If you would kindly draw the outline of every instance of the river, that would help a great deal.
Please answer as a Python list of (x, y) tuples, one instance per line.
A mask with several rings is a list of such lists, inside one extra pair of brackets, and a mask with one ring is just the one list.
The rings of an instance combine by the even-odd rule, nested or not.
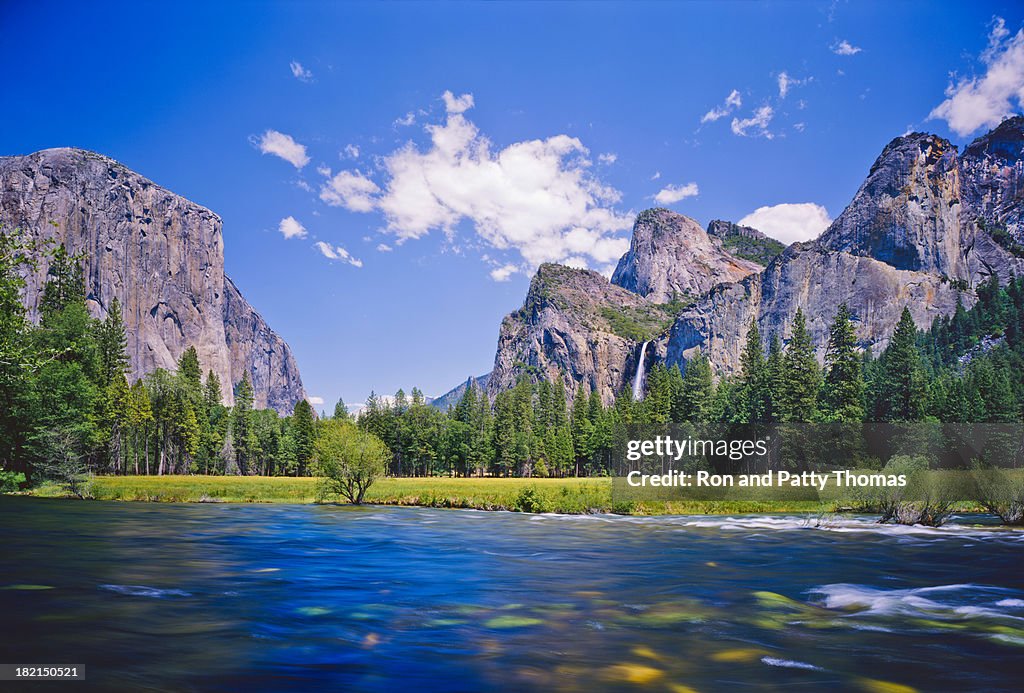
[(675, 692), (801, 686), (805, 689), (901, 691), (900, 684), (927, 690), (1019, 690), (1024, 661), (1024, 532), (973, 525), (975, 517), (941, 529), (877, 527), (868, 518), (563, 516), (385, 507), (113, 503), (0, 497), (0, 611), (3, 623), (0, 663), (84, 663), (87, 688), (107, 690), (313, 690), (578, 691), (646, 689)]

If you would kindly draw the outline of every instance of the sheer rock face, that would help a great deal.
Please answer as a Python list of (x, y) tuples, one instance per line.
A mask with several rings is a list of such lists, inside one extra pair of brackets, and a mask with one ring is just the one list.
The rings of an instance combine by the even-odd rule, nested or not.
[[(666, 349), (666, 362), (683, 364), (700, 349), (709, 357), (719, 375), (737, 374), (746, 332), (754, 319), (765, 341), (774, 333), (784, 342), (791, 336), (793, 318), (798, 307), (803, 310), (819, 361), (823, 360), (829, 327), (841, 303), (846, 303), (853, 312), (857, 337), (861, 348), (870, 349), (877, 355), (887, 343), (906, 305), (920, 328), (928, 327), (934, 318), (952, 313), (956, 306), (958, 292), (949, 281), (933, 274), (898, 269), (872, 258), (832, 251), (815, 242), (793, 244), (762, 273), (742, 282), (720, 285), (682, 313), (672, 327)], [(973, 301), (973, 295), (963, 294), (961, 299), (968, 307)]]
[(792, 245), (761, 274), (738, 284), (717, 287), (680, 316), (672, 330), (667, 349), (668, 362), (682, 362), (698, 348), (705, 350), (720, 373), (736, 373), (743, 336), (753, 319), (766, 339), (773, 333), (788, 339), (795, 309), (802, 308), (820, 359), (824, 355), (828, 326), (840, 304), (846, 302), (854, 316), (860, 346), (877, 354), (885, 347), (904, 306), (909, 308), (918, 326), (926, 329), (935, 318), (954, 311), (958, 293), (966, 307), (974, 303), (973, 288), (994, 274), (1004, 281), (1024, 270), (1024, 246), (1014, 247), (1024, 231), (1021, 226), (1024, 192), (1021, 188), (1024, 118), (1009, 119), (992, 132), (976, 140), (959, 156), (955, 147), (937, 136), (918, 133), (893, 140), (883, 151), (851, 203), (816, 242)]
[(961, 158), (964, 184), (963, 198), (968, 218), (972, 221), (981, 220), (986, 227), (1003, 227), (1017, 244), (1024, 245), (1024, 117), (1018, 116), (1006, 120), (994, 130), (979, 138), (966, 147)]
[(711, 236), (694, 220), (665, 209), (653, 209), (640, 213), (635, 222), (629, 250), (620, 260), (612, 277), (612, 283), (657, 303), (669, 302), (674, 296), (701, 295), (719, 283), (738, 281), (763, 269), (759, 264), (733, 256), (723, 249), (721, 239)]
[(651, 305), (644, 298), (612, 284), (603, 276), (593, 271), (574, 269), (553, 264), (541, 265), (532, 281), (523, 308), (505, 317), (501, 325), (495, 363), (487, 385), (488, 394), (492, 399), (498, 392), (511, 388), (522, 374), (545, 377), (551, 380), (564, 376), (568, 396), (573, 397), (579, 387), (598, 392), (603, 400), (609, 404), (635, 373), (640, 350), (639, 342), (616, 335), (601, 308), (610, 307), (644, 310)]
[[(267, 326), (224, 274), (221, 220), (216, 214), (162, 188), (107, 157), (79, 149), (50, 149), (27, 156), (0, 157), (0, 224), (28, 232), (38, 242), (52, 241), (65, 244), (71, 254), (83, 253), (88, 306), (95, 317), (103, 317), (115, 295), (122, 304), (133, 380), (159, 367), (173, 369), (180, 354), (191, 345), (196, 347), (203, 370), (212, 369), (221, 380), (227, 403), (233, 400), (231, 389), (247, 370), (253, 381), (257, 406), (289, 411), (304, 394), (296, 363), (286, 343)], [(26, 276), (25, 302), (31, 319), (36, 319), (48, 266), (41, 257), (38, 268)]]
[(1013, 118), (971, 144), (959, 157), (955, 146), (938, 136), (920, 133), (894, 139), (879, 156), (850, 205), (819, 239), (826, 248), (877, 259), (899, 269), (927, 272), (977, 285), (995, 272), (1005, 281), (1012, 274), (1019, 274), (1024, 264), (1021, 259), (995, 241), (988, 231), (1000, 226), (1019, 236), (1024, 233), (1020, 226), (1022, 192), (1020, 185), (1023, 118)]
[[(919, 327), (927, 328), (935, 318), (954, 312), (958, 298), (968, 308), (976, 299), (973, 289), (995, 274), (1004, 282), (1024, 272), (1024, 117), (1015, 117), (968, 145), (960, 155), (951, 143), (934, 135), (917, 133), (895, 139), (885, 147), (850, 204), (817, 241), (793, 244), (763, 268), (755, 263), (737, 259), (722, 247), (723, 238), (736, 233), (757, 241), (760, 233), (713, 221), (707, 234), (693, 220), (660, 208), (639, 214), (629, 250), (619, 262), (611, 282), (630, 291), (615, 291), (595, 275), (546, 265), (535, 279), (523, 309), (503, 322), (490, 395), (514, 384), (515, 362), (536, 366), (550, 378), (563, 371), (571, 391), (582, 381), (599, 389), (605, 402), (631, 382), (641, 345), (597, 327), (587, 315), (602, 314), (600, 306), (634, 308), (642, 296), (651, 306), (687, 292), (698, 299), (680, 312), (668, 333), (659, 334), (647, 352), (650, 359), (681, 365), (699, 349), (707, 353), (718, 375), (736, 374), (746, 331), (755, 320), (766, 343), (772, 334), (788, 340), (797, 308), (803, 310), (819, 359), (823, 359), (830, 324), (842, 302), (851, 309), (860, 346), (877, 354), (886, 346), (905, 306)], [(541, 285), (563, 283), (576, 299), (555, 302), (538, 297), (560, 295), (560, 291), (540, 290)]]

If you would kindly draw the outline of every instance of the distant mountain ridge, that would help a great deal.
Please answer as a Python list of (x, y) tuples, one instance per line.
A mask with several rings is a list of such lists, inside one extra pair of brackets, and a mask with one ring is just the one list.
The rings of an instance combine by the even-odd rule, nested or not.
[[(488, 388), (491, 397), (521, 376), (562, 377), (570, 394), (582, 387), (598, 390), (606, 403), (625, 387), (635, 371), (643, 341), (653, 340), (647, 359), (682, 365), (699, 350), (709, 357), (718, 376), (736, 373), (744, 334), (754, 320), (766, 341), (773, 334), (787, 340), (797, 308), (804, 312), (819, 358), (823, 358), (828, 326), (842, 302), (852, 310), (860, 346), (877, 354), (886, 344), (905, 305), (920, 328), (928, 327), (935, 317), (952, 314), (959, 299), (967, 308), (977, 300), (973, 289), (995, 273), (1004, 283), (1024, 270), (1024, 117), (1013, 117), (968, 145), (961, 154), (948, 140), (921, 132), (896, 138), (883, 149), (850, 204), (818, 239), (781, 248), (755, 230), (716, 220), (704, 231), (696, 221), (664, 209), (647, 210), (637, 217), (629, 250), (620, 260), (610, 283), (595, 273), (549, 265), (540, 267), (522, 308), (504, 319)], [(593, 316), (625, 311), (637, 315), (665, 309), (672, 311), (670, 326), (657, 333), (627, 336)]]
[[(220, 378), (227, 403), (233, 401), (232, 387), (248, 372), (253, 383), (256, 405), (288, 413), (305, 394), (297, 364), (289, 347), (250, 305), (224, 272), (224, 253), (221, 220), (215, 213), (161, 187), (110, 158), (81, 149), (60, 148), (22, 156), (0, 157), (0, 224), (27, 232), (36, 242), (62, 242), (72, 254), (83, 253), (88, 308), (95, 317), (103, 317), (115, 296), (121, 303), (128, 338), (131, 378), (138, 378), (159, 367), (173, 369), (180, 354), (190, 346), (196, 347), (203, 370), (211, 369)], [(36, 319), (48, 265), (41, 257), (38, 268), (27, 275), (24, 299), (30, 318)]]

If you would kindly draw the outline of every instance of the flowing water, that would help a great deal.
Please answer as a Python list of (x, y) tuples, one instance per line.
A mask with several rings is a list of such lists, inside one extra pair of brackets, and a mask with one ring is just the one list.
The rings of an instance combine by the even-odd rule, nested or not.
[(801, 690), (900, 690), (900, 684), (927, 690), (1019, 690), (1024, 661), (1024, 532), (960, 523), (940, 530), (877, 527), (865, 519), (818, 520), (778, 516), (633, 518), (609, 516), (559, 516), (428, 509), (287, 505), (193, 505), (87, 502), (2, 497), (0, 501), (0, 607), (4, 636), (0, 641), (0, 663), (85, 663), (88, 688), (107, 690), (464, 690), (626, 690), (695, 691), (801, 686)]
[(643, 390), (645, 370), (645, 360), (646, 350), (650, 342), (644, 342), (642, 346), (632, 388), (633, 401), (640, 401), (643, 397)]

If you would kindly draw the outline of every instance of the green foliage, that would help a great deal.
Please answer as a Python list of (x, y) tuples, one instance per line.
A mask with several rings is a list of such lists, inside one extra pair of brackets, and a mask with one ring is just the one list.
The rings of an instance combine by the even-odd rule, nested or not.
[(926, 397), (926, 385), (921, 353), (917, 346), (917, 329), (909, 310), (905, 307), (889, 344), (882, 354), (874, 371), (871, 386), (872, 409), (875, 421), (908, 422), (921, 420), (925, 411)]
[(26, 482), (26, 478), (25, 473), (0, 470), (0, 493), (13, 493), (19, 491)]
[(599, 311), (602, 318), (606, 321), (611, 332), (625, 339), (638, 342), (649, 341), (670, 328), (675, 318), (686, 304), (681, 298), (671, 303), (663, 304), (647, 304), (639, 306), (602, 306)]
[(753, 238), (737, 234), (729, 234), (723, 240), (723, 248), (733, 255), (766, 266), (786, 248), (784, 244), (772, 238)]
[(825, 359), (826, 374), (821, 395), (821, 411), (823, 421), (854, 422), (863, 421), (865, 414), (865, 385), (863, 375), (862, 359), (857, 350), (856, 340), (851, 313), (845, 303), (840, 306), (830, 330)]
[(782, 359), (782, 372), (779, 408), (782, 420), (789, 422), (810, 422), (816, 420), (818, 410), (817, 397), (821, 382), (821, 376), (811, 340), (807, 331), (805, 317), (799, 308), (794, 317), (792, 334)]
[(350, 423), (331, 419), (323, 422), (320, 433), (315, 443), (317, 470), (322, 478), (321, 497), (341, 496), (353, 504), (361, 504), (367, 490), (374, 481), (385, 473), (390, 454), (388, 447), (377, 437)]

